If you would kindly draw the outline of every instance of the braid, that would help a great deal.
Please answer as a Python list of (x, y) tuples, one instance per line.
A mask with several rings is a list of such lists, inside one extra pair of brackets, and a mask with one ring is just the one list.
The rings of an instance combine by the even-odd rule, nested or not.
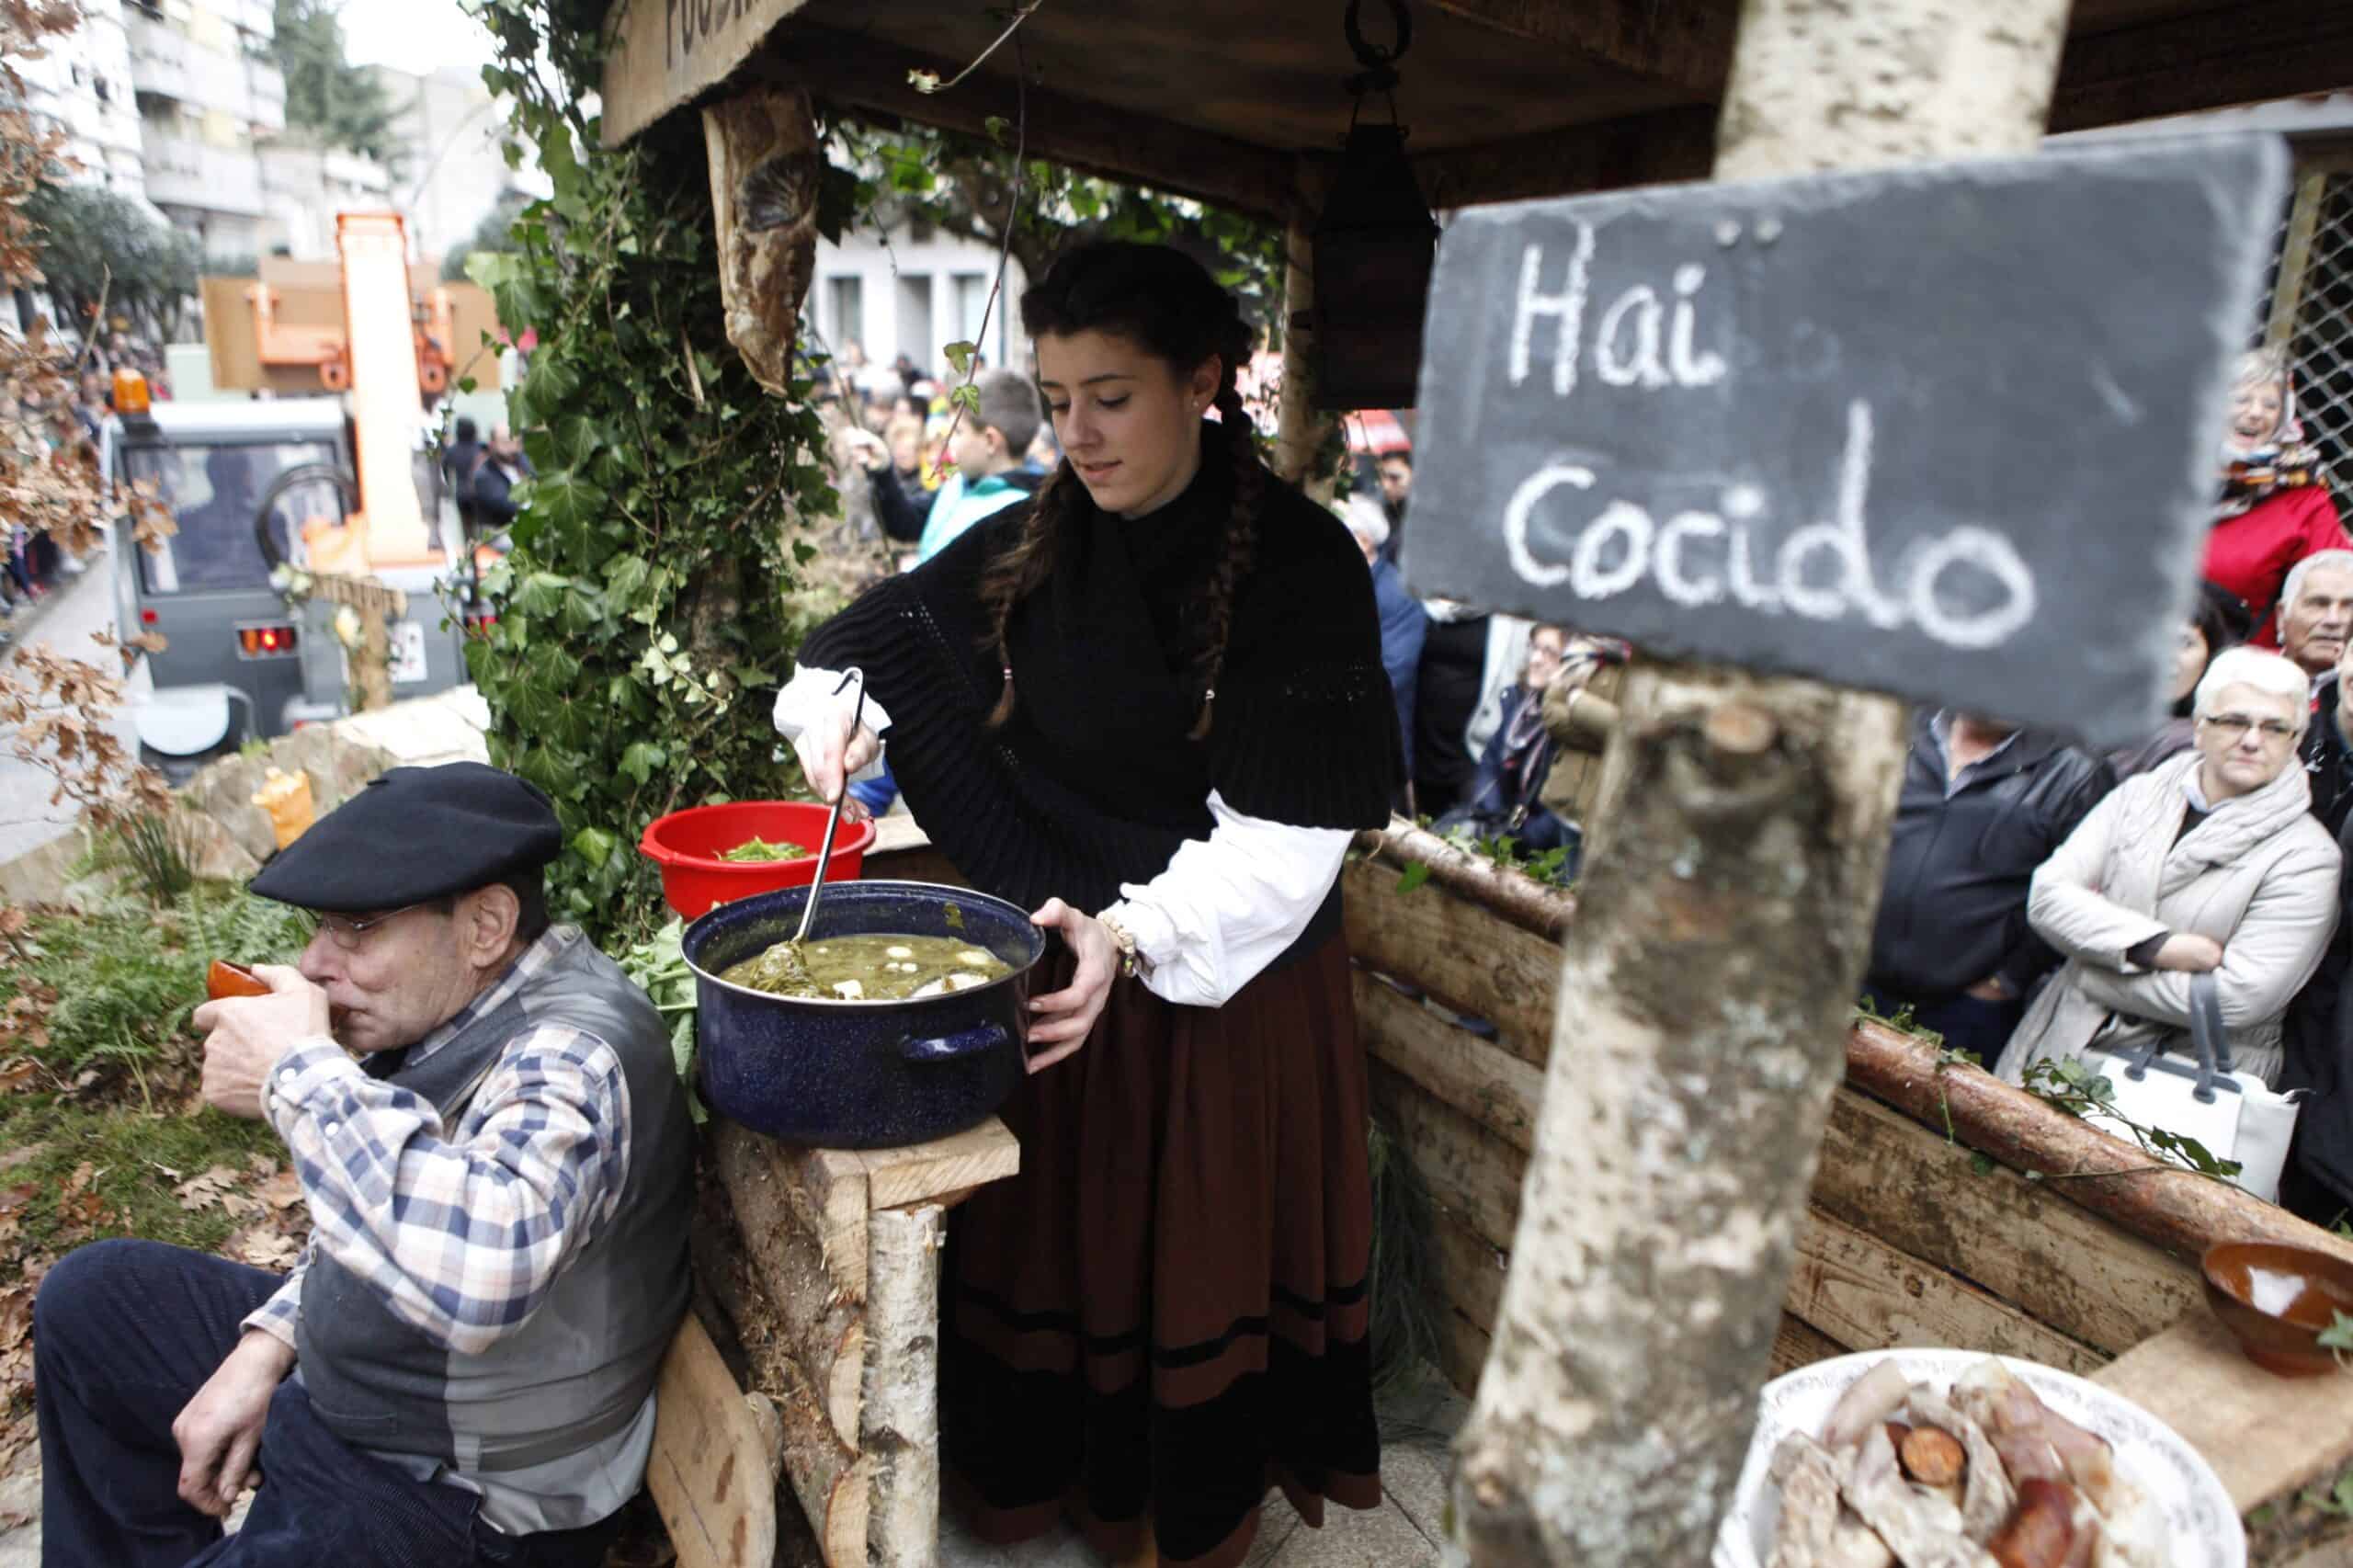
[(1068, 460), (1060, 464), (1035, 498), (1018, 540), (984, 568), (980, 584), (980, 599), (988, 615), (991, 631), (983, 645), (996, 653), (1002, 669), (1002, 692), (984, 722), (993, 730), (1008, 722), (1016, 701), (1007, 633), (1011, 615), (1021, 600), (1051, 576), (1064, 517), (1083, 492)]
[(1213, 722), (1216, 689), (1225, 658), (1234, 598), (1252, 564), (1266, 472), (1257, 456), (1253, 426), (1235, 385), (1233, 369), (1237, 361), (1229, 356), (1224, 379), (1214, 402), (1228, 433), (1234, 469), (1234, 492), (1225, 549), (1208, 584), (1205, 605), (1209, 642), (1201, 660), (1203, 694), (1200, 711), (1189, 737), (1199, 742), (1210, 734)]

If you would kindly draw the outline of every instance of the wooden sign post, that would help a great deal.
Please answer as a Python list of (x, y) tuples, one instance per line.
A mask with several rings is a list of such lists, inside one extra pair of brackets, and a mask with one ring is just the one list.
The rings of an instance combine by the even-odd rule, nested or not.
[[(2155, 722), (2161, 655), (2187, 606), (2229, 358), (2252, 311), (2262, 244), (2284, 187), (2280, 149), (2245, 142), (2138, 157), (1970, 165), (1529, 204), (1459, 216), (1441, 242), (1419, 403), (1425, 420), (1404, 571), (1415, 588), (1640, 641), (1708, 664), (1636, 667), (1607, 767), (1620, 805), (1583, 883), (1509, 1278), (1472, 1418), (1458, 1440), (1457, 1542), (1476, 1563), (1703, 1564), (1746, 1450), (1871, 928), (1904, 751), (1901, 706), (1863, 687), (2119, 739)], [(1722, 121), (1722, 179), (2032, 150), (2040, 138), (2068, 8), (2066, 0), (1747, 0)]]

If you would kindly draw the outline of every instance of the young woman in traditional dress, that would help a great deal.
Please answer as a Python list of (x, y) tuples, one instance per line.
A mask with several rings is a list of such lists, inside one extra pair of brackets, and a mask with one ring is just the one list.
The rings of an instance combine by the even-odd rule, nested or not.
[[(1368, 574), (1344, 527), (1261, 465), (1235, 383), (1252, 338), (1233, 301), (1197, 263), (1163, 247), (1098, 244), (1067, 253), (1021, 302), (1063, 461), (1036, 499), (979, 525), (917, 572), (885, 582), (812, 636), (777, 710), (814, 788), (830, 798), (886, 737), (896, 778), (934, 842), (977, 887), (1018, 903), (1063, 940), (1033, 1002), (1028, 1078), (1003, 1113), (1023, 1146), (1020, 1176), (983, 1188), (954, 1215), (943, 1295), (942, 1435), (949, 1494), (984, 1540), (1023, 1540), (1066, 1515), (1108, 1556), (1223, 1568), (1243, 1559), (1272, 1485), (1317, 1524), (1326, 1499), (1367, 1508), (1380, 1500), (1366, 1335), (1370, 1219), (1365, 1063), (1354, 1023), (1336, 881), (1352, 832), (1386, 822), (1400, 747)], [(855, 665), (868, 676), (867, 722), (854, 733), (834, 674)]]

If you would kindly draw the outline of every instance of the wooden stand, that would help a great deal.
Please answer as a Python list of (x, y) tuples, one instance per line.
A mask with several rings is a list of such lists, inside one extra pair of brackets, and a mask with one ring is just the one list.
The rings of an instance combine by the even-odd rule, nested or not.
[(791, 1149), (731, 1123), (713, 1123), (692, 1247), (698, 1280), (742, 1345), (748, 1392), (740, 1394), (700, 1323), (690, 1318), (665, 1369), (651, 1481), (682, 1568), (769, 1568), (776, 1548), (775, 1486), (786, 1483), (808, 1518), (829, 1568), (931, 1563), (937, 1557), (939, 1480), (937, 1409), (938, 1259), (948, 1206), (1018, 1169), (1018, 1143), (994, 1117), (977, 1129), (923, 1145), (868, 1152)]

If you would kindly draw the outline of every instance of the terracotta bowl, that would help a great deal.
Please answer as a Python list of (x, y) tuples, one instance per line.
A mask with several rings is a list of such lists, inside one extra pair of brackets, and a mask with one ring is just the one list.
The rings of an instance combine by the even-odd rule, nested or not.
[(2231, 1242), (2208, 1249), (2202, 1260), (2205, 1292), (2211, 1307), (2255, 1364), (2281, 1376), (2313, 1376), (2336, 1370), (2335, 1354), (2316, 1343), (2337, 1312), (2353, 1312), (2353, 1264), (2328, 1253), (2276, 1244)]

